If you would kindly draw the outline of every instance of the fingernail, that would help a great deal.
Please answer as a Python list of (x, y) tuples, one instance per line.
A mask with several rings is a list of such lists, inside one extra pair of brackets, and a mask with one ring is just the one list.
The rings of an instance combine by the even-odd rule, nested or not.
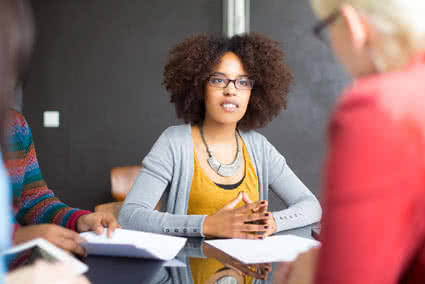
[(268, 226), (264, 226), (265, 229), (268, 229)]
[(269, 215), (269, 213), (265, 213), (264, 216), (268, 217)]
[(264, 237), (263, 236), (259, 236), (258, 239), (263, 239)]
[(263, 201), (260, 201), (262, 202), (259, 204), (263, 205), (267, 202)]

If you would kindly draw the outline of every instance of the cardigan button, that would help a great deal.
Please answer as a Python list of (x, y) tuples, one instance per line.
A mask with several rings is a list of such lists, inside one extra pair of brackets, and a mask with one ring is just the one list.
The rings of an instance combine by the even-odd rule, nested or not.
[(187, 233), (187, 229), (183, 229), (183, 232), (186, 233)]
[(171, 231), (168, 229), (165, 230), (167, 233)]
[(175, 229), (174, 232), (178, 233), (180, 231), (177, 229)]

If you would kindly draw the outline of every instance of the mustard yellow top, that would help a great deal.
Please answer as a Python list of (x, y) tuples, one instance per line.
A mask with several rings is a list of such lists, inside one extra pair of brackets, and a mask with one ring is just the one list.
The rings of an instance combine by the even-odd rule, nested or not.
[[(252, 201), (259, 201), (258, 179), (254, 168), (244, 143), (243, 145), (243, 152), (245, 163), (245, 175), (242, 182), (237, 188), (228, 190), (222, 188), (217, 185), (205, 174), (200, 166), (195, 153), (194, 158), (194, 172), (190, 192), (188, 208), (188, 214), (212, 215), (222, 208), (231, 201), (236, 198), (239, 192), (246, 192)], [(215, 274), (225, 266), (218, 261), (210, 258), (206, 259), (196, 258), (190, 258), (189, 261), (194, 284), (203, 284)], [(245, 283), (252, 283), (252, 278), (245, 276)], [(240, 207), (245, 204), (242, 202), (236, 206)]]
[[(259, 197), (258, 178), (245, 145), (245, 144), (242, 145), (245, 164), (245, 175), (241, 184), (236, 189), (224, 189), (215, 184), (203, 171), (199, 164), (195, 152), (194, 157), (194, 172), (190, 192), (187, 215), (213, 215), (231, 201), (236, 198), (239, 192), (246, 192), (252, 201), (258, 201)], [(237, 207), (241, 207), (245, 204), (241, 201)]]

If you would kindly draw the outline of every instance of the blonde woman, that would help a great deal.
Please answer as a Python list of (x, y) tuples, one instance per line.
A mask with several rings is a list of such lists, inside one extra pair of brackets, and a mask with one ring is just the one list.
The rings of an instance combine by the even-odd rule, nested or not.
[[(314, 30), (317, 35), (321, 35), (324, 29), (328, 28), (331, 45), (336, 55), (356, 80), (342, 95), (332, 116), (329, 127), (329, 150), (326, 168), (324, 198), (324, 213), (321, 238), (324, 243), (319, 253), (318, 265), (314, 283), (375, 284), (414, 283), (425, 283), (425, 74), (425, 0), (312, 0), (313, 8), (321, 20)], [(310, 263), (310, 259), (304, 256), (304, 263)]]

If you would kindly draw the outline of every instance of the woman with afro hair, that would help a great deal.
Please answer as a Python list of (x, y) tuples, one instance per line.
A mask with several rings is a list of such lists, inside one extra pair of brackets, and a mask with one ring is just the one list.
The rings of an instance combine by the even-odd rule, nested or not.
[[(275, 41), (261, 35), (251, 33), (230, 38), (213, 34), (201, 34), (190, 37), (171, 49), (164, 71), (163, 84), (171, 95), (171, 102), (175, 104), (177, 114), (186, 124), (170, 127), (164, 131), (143, 161), (143, 167), (124, 203), (120, 213), (120, 222), (123, 228), (186, 237), (210, 237), (262, 239), (276, 232), (309, 225), (320, 220), (321, 210), (319, 202), (288, 166), (284, 157), (270, 144), (266, 138), (253, 129), (264, 127), (286, 107), (287, 97), (292, 76), (284, 62), (284, 55)], [(288, 205), (287, 209), (269, 213), (267, 201), (270, 188)], [(154, 209), (165, 192), (167, 197), (164, 213)]]

